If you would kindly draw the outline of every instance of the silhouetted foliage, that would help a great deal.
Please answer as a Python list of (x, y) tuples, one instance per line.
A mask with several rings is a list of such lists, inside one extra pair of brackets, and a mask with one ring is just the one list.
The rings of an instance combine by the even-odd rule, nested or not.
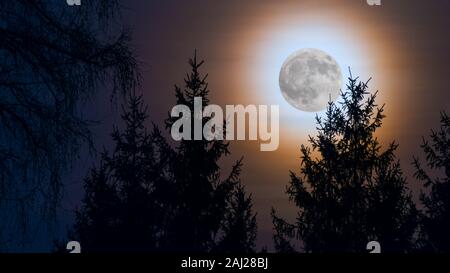
[(316, 117), (318, 136), (309, 138), (310, 147), (301, 145), (301, 177), (291, 171), (291, 180), (287, 190), (289, 197), (300, 209), (296, 225), (288, 224), (273, 213), (279, 248), (290, 250), (290, 246), (279, 235), (300, 238), (305, 252), (364, 252), (366, 245), (369, 241), (375, 240), (381, 243), (383, 252), (408, 252), (414, 248), (414, 234), (417, 223), (417, 211), (406, 186), (406, 182), (394, 153), (397, 147), (395, 143), (390, 144), (384, 152), (374, 134), (382, 124), (384, 106), (378, 107), (375, 102), (377, 93), (371, 95), (368, 91), (368, 82), (364, 83), (350, 76), (346, 91), (342, 95), (343, 101), (341, 107), (334, 103), (330, 103), (324, 118)]
[(31, 221), (39, 222), (38, 218), (48, 220), (54, 218), (57, 205), (60, 200), (62, 189), (61, 175), (77, 154), (81, 144), (90, 142), (88, 122), (81, 117), (79, 103), (94, 95), (99, 88), (111, 89), (113, 95), (117, 92), (125, 93), (133, 89), (138, 79), (135, 60), (128, 45), (129, 35), (108, 25), (118, 21), (116, 16), (120, 10), (116, 1), (106, 0), (85, 1), (81, 7), (69, 8), (65, 1), (14, 0), (0, 2), (0, 113), (0, 228), (0, 248), (12, 248), (31, 240), (34, 227), (30, 227)]
[[(83, 247), (83, 251), (96, 251), (107, 250), (116, 246), (117, 242), (111, 239), (116, 237), (119, 224), (117, 215), (120, 208), (120, 199), (117, 190), (114, 185), (109, 182), (109, 177), (107, 169), (103, 163), (98, 169), (91, 169), (89, 176), (84, 180), (86, 195), (83, 201), (83, 209), (77, 212), (77, 216), (75, 230), (75, 235), (82, 243)], [(64, 245), (61, 246), (65, 249)]]
[(224, 220), (222, 227), (223, 236), (220, 240), (215, 251), (221, 252), (236, 253), (251, 253), (255, 252), (255, 246), (257, 227), (256, 218), (256, 214), (253, 214), (252, 207), (252, 201), (251, 196), (246, 196), (245, 190), (243, 186), (237, 185)]
[(82, 209), (78, 211), (73, 237), (80, 241), (85, 252), (137, 251), (152, 251), (158, 248), (166, 216), (170, 214), (170, 210), (166, 205), (164, 198), (164, 190), (170, 185), (163, 179), (165, 160), (160, 154), (164, 147), (160, 147), (157, 140), (160, 134), (156, 127), (148, 134), (144, 124), (147, 119), (147, 109), (143, 106), (142, 97), (133, 95), (129, 98), (127, 107), (123, 109), (122, 119), (125, 123), (125, 130), (115, 128), (112, 134), (115, 146), (111, 155), (105, 151), (102, 155), (101, 163), (99, 168), (93, 168), (85, 181), (85, 196)]
[[(142, 98), (132, 95), (128, 104), (123, 110), (122, 120), (126, 123), (123, 131), (115, 129), (112, 135), (114, 142), (114, 150), (111, 155), (104, 151), (99, 169), (94, 167), (85, 181), (85, 196), (82, 207), (77, 214), (77, 221), (70, 237), (79, 241), (83, 247), (83, 252), (138, 252), (159, 251), (228, 252), (235, 251), (247, 253), (254, 251), (256, 235), (256, 216), (252, 211), (251, 197), (247, 196), (239, 178), (243, 159), (236, 162), (225, 179), (221, 177), (221, 168), (218, 163), (222, 156), (228, 154), (228, 144), (223, 141), (185, 140), (170, 145), (155, 125), (149, 134), (145, 126), (147, 109), (143, 105)], [(198, 63), (195, 56), (190, 62), (192, 70), (185, 82), (185, 90), (176, 89), (177, 103), (183, 103), (193, 109), (194, 97), (202, 96), (206, 107), (208, 91), (205, 78), (201, 78), (198, 69), (203, 62)], [(167, 123), (169, 128), (173, 121), (169, 119)], [(202, 123), (206, 122), (208, 118), (202, 118)]]
[[(424, 186), (430, 189), (428, 194), (422, 193), (420, 198), (424, 208), (421, 224), (421, 248), (426, 251), (443, 252), (450, 252), (450, 236), (449, 232), (450, 228), (450, 119), (446, 113), (441, 113), (441, 126), (439, 131), (432, 130), (430, 140), (423, 139), (423, 143), (421, 146), (426, 156), (426, 167), (423, 167), (418, 158), (415, 158), (413, 163), (416, 169), (415, 177), (424, 182)], [(432, 178), (433, 171), (436, 175)], [(425, 168), (429, 168), (428, 172)]]
[[(271, 216), (272, 216), (272, 220), (274, 227), (274, 233), (273, 237), (274, 245), (274, 249), (276, 253), (296, 253), (295, 247), (292, 245), (289, 239), (290, 238), (286, 236), (286, 233), (290, 234), (295, 230), (295, 226), (291, 225), (287, 223), (282, 219), (276, 216), (276, 213), (274, 209), (272, 209)], [(287, 228), (289, 228), (289, 232), (285, 232)]]
[[(221, 140), (203, 140), (182, 140), (177, 145), (174, 156), (170, 163), (171, 174), (176, 191), (176, 201), (172, 224), (168, 226), (166, 243), (169, 250), (203, 252), (215, 250), (218, 240), (217, 236), (223, 232), (228, 233), (223, 235), (222, 251), (230, 251), (235, 248), (244, 251), (248, 251), (253, 248), (256, 228), (250, 206), (250, 201), (245, 199), (245, 195), (242, 188), (239, 188), (239, 177), (241, 166), (241, 160), (237, 161), (229, 174), (224, 177), (218, 162), (224, 156), (229, 154), (228, 143)], [(206, 80), (207, 76), (200, 76), (199, 68), (203, 65), (203, 61), (198, 62), (196, 54), (194, 58), (189, 60), (191, 71), (185, 79), (185, 85), (183, 89), (175, 87), (177, 103), (185, 105), (194, 113), (194, 97), (202, 97), (202, 111), (209, 103), (208, 96), (209, 92)], [(198, 117), (194, 114), (191, 118), (191, 125), (197, 119), (203, 126), (210, 118)], [(237, 237), (234, 230), (238, 224), (242, 224), (242, 237)], [(169, 129), (177, 119), (170, 117), (166, 120), (166, 125)], [(236, 223), (229, 222), (231, 218), (236, 218)], [(194, 129), (191, 133), (194, 139)], [(247, 244), (242, 247), (241, 243)]]

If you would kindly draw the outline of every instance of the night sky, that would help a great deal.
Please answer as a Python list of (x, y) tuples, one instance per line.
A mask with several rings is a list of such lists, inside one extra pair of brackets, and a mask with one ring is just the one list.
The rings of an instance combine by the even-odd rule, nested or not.
[[(298, 170), (300, 152), (299, 146), (306, 143), (306, 135), (315, 135), (314, 113), (301, 112), (284, 101), (278, 86), (278, 77), (282, 62), (294, 51), (304, 48), (317, 48), (325, 51), (336, 59), (344, 73), (344, 78), (348, 77), (348, 67), (363, 80), (373, 77), (369, 85), (371, 91), (379, 90), (378, 102), (386, 105), (386, 118), (378, 136), (383, 144), (396, 140), (400, 145), (398, 154), (415, 196), (419, 193), (418, 183), (412, 176), (412, 155), (421, 155), (419, 147), (423, 136), (429, 135), (430, 129), (439, 126), (439, 111), (450, 110), (449, 90), (450, 52), (450, 3), (446, 0), (408, 0), (382, 1), (382, 7), (369, 7), (364, 0), (337, 1), (333, 0), (290, 1), (240, 0), (215, 1), (207, 0), (171, 1), (129, 0), (125, 5), (125, 18), (133, 35), (133, 44), (141, 66), (142, 84), (139, 90), (148, 104), (151, 120), (161, 125), (175, 103), (173, 84), (182, 85), (185, 74), (188, 70), (187, 60), (197, 48), (198, 56), (206, 61), (203, 72), (208, 74), (211, 102), (223, 106), (227, 104), (253, 104), (280, 105), (280, 146), (276, 152), (259, 152), (259, 142), (232, 142), (230, 155), (224, 165), (244, 156), (242, 181), (253, 197), (255, 210), (258, 214), (258, 247), (272, 246), (272, 225), (270, 215), (271, 207), (275, 207), (281, 216), (291, 220), (295, 219), (295, 208), (288, 202), (285, 188), (289, 180), (289, 170)], [(93, 128), (97, 148), (108, 147), (111, 143), (109, 135), (113, 124), (120, 123), (119, 108), (111, 107), (109, 97), (106, 92), (93, 98), (85, 107), (86, 117), (102, 122)], [(68, 177), (65, 207), (68, 220), (73, 216), (70, 211), (79, 204), (82, 194), (82, 178), (94, 163), (88, 154), (84, 152)]]

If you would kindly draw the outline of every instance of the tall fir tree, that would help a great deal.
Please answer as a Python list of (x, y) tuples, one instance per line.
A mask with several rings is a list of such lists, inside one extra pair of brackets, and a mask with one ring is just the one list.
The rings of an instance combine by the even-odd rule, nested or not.
[(279, 245), (286, 251), (292, 248), (284, 238), (289, 237), (300, 238), (305, 252), (364, 252), (367, 242), (375, 240), (381, 243), (383, 252), (408, 252), (414, 248), (414, 236), (417, 220), (417, 212), (408, 189), (398, 161), (395, 156), (397, 145), (393, 142), (384, 152), (374, 134), (382, 124), (384, 106), (378, 107), (375, 102), (377, 93), (371, 95), (368, 91), (368, 82), (361, 82), (350, 75), (347, 90), (342, 95), (343, 101), (341, 107), (330, 102), (324, 118), (316, 117), (318, 136), (309, 138), (310, 147), (301, 145), (301, 157), (300, 176), (291, 171), (291, 180), (287, 190), (290, 199), (300, 209), (296, 224), (288, 224), (274, 213), (272, 213), (278, 239), (283, 239)]
[[(219, 235), (223, 233), (224, 222), (229, 216), (229, 207), (233, 208), (233, 196), (238, 193), (238, 200), (243, 192), (235, 189), (240, 183), (239, 178), (241, 167), (241, 160), (236, 162), (229, 173), (224, 175), (218, 162), (229, 153), (229, 143), (218, 139), (210, 141), (205, 139), (195, 140), (195, 130), (191, 130), (191, 140), (183, 139), (178, 142), (175, 152), (170, 164), (172, 179), (176, 189), (176, 201), (174, 205), (173, 220), (167, 230), (167, 250), (206, 252), (215, 250), (220, 240)], [(208, 75), (202, 76), (199, 70), (205, 61), (198, 61), (196, 52), (194, 57), (189, 60), (191, 71), (184, 80), (184, 88), (175, 87), (176, 103), (188, 106), (192, 114), (190, 118), (190, 124), (194, 126), (197, 121), (203, 127), (211, 118), (194, 112), (195, 98), (201, 98), (202, 112), (209, 103), (209, 89), (206, 80)], [(253, 216), (247, 202), (244, 206), (236, 209), (243, 209), (247, 219), (242, 220), (251, 227), (242, 227), (244, 232), (250, 231), (255, 233), (257, 227), (253, 228)], [(256, 236), (248, 234), (246, 246), (232, 246), (238, 248), (250, 248)], [(178, 118), (170, 117), (166, 120), (166, 128), (171, 128)], [(224, 128), (213, 128), (218, 131)], [(229, 238), (226, 234), (224, 238)]]
[[(416, 169), (415, 176), (424, 183), (425, 187), (429, 189), (429, 193), (422, 193), (420, 198), (424, 208), (424, 213), (422, 214), (421, 229), (421, 247), (423, 251), (441, 252), (450, 253), (450, 235), (448, 232), (450, 229), (450, 119), (445, 112), (441, 114), (441, 126), (438, 132), (433, 130), (430, 137), (432, 141), (424, 139), (421, 146), (426, 156), (426, 167), (423, 166), (418, 158), (415, 158), (413, 163)], [(435, 174), (434, 178), (432, 173)]]

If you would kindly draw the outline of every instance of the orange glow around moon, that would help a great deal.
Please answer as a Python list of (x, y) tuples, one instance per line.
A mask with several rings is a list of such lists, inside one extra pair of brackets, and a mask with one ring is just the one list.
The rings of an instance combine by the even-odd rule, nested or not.
[[(238, 29), (234, 21), (233, 26), (242, 38), (242, 42), (232, 46), (231, 50), (246, 60), (238, 63), (242, 66), (235, 69), (233, 77), (241, 83), (238, 89), (245, 90), (237, 95), (242, 102), (257, 104), (280, 104), (280, 127), (281, 140), (290, 142), (294, 140), (297, 144), (309, 134), (314, 134), (315, 128), (315, 113), (307, 113), (299, 111), (288, 104), (280, 94), (278, 79), (279, 72), (284, 60), (292, 53), (303, 48), (315, 48), (326, 52), (335, 58), (343, 72), (345, 81), (341, 89), (345, 89), (346, 79), (349, 75), (350, 67), (354, 76), (358, 76), (364, 81), (372, 78), (370, 86), (372, 91), (380, 90), (378, 101), (388, 105), (387, 111), (400, 110), (395, 93), (398, 86), (398, 70), (403, 58), (402, 53), (393, 45), (395, 40), (388, 28), (366, 14), (362, 14), (350, 6), (335, 3), (336, 8), (329, 7), (323, 8), (323, 4), (316, 1), (308, 1), (297, 4), (264, 6), (248, 12), (247, 18)], [(389, 124), (384, 127), (389, 129)]]

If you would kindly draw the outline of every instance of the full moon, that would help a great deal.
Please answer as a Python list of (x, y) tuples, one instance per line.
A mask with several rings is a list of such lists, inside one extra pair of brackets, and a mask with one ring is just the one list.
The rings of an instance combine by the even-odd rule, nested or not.
[(342, 75), (341, 70), (337, 62), (329, 54), (317, 49), (302, 49), (289, 56), (282, 66), (279, 78), (279, 83), (282, 94), (288, 103), (301, 111), (310, 112), (318, 112), (326, 109), (329, 101), (336, 101), (340, 94), (340, 89), (342, 85)]

